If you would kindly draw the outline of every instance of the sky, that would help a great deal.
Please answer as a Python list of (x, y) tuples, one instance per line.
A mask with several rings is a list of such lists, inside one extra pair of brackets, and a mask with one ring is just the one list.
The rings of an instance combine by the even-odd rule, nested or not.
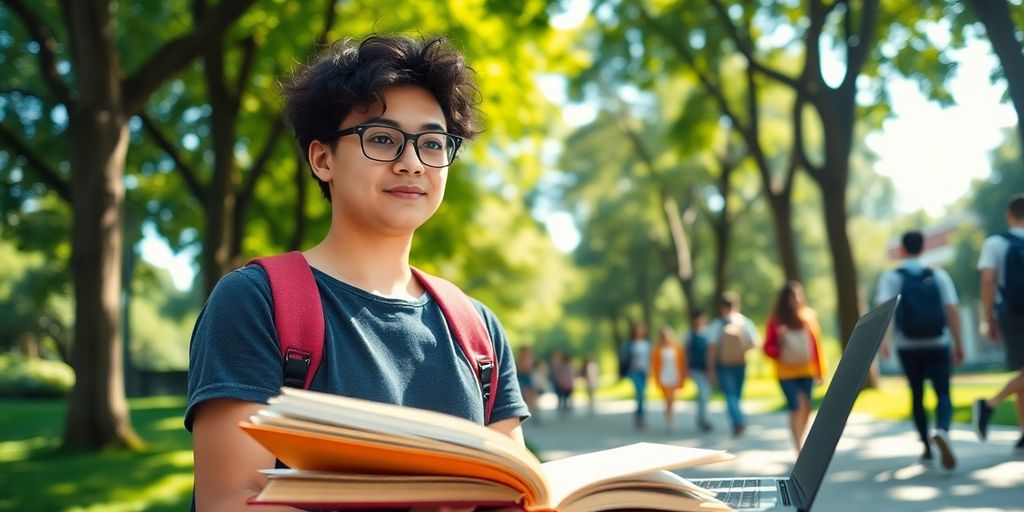
[[(1005, 92), (1004, 82), (993, 84), (989, 78), (998, 63), (987, 41), (975, 41), (953, 55), (959, 66), (949, 85), (957, 105), (944, 107), (926, 99), (912, 82), (901, 79), (890, 80), (888, 84), (893, 115), (880, 128), (866, 135), (866, 144), (877, 156), (874, 170), (892, 180), (897, 198), (897, 212), (908, 213), (923, 210), (934, 216), (941, 216), (947, 207), (967, 191), (971, 181), (988, 177), (991, 161), (990, 152), (1003, 142), (1005, 129), (1015, 126), (1017, 116), (1009, 103), (999, 103)], [(185, 289), (190, 286), (195, 272), (195, 253), (185, 252), (175, 255), (153, 229), (146, 229), (141, 246), (142, 257), (153, 264), (170, 270), (176, 288)], [(595, 116), (594, 106), (584, 104), (569, 104), (564, 90), (565, 79), (549, 76), (539, 78), (541, 87), (551, 101), (563, 105), (562, 113), (567, 124), (577, 126), (590, 122)], [(568, 252), (577, 245), (580, 237), (571, 215), (564, 211), (548, 210), (540, 214), (557, 249)], [(578, 24), (587, 13), (578, 7), (588, 0), (572, 0), (566, 15), (553, 17), (552, 23), (555, 28), (567, 28)], [(834, 66), (825, 73), (842, 71)]]

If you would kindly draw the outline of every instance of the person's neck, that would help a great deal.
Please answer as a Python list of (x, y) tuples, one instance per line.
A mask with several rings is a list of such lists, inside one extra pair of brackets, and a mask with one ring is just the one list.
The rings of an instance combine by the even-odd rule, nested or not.
[(337, 279), (376, 295), (397, 298), (416, 298), (423, 294), (424, 289), (412, 275), (409, 262), (412, 233), (396, 236), (385, 236), (355, 229), (333, 222), (324, 240), (304, 253), (312, 266)]

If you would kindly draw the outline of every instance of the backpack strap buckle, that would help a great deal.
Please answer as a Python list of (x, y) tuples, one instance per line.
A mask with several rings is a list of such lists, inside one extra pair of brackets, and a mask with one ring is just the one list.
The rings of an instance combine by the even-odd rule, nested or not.
[(494, 370), (494, 362), (484, 356), (480, 356), (477, 360), (482, 396), (485, 406), (489, 401), (492, 391), (492, 373)]
[(285, 354), (284, 361), (284, 385), (289, 387), (300, 388), (304, 388), (306, 377), (308, 373), (311, 361), (312, 353), (292, 348), (288, 348)]

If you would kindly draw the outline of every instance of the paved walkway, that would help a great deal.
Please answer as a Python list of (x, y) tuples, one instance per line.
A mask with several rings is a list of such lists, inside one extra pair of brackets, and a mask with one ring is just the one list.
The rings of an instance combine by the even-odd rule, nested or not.
[[(860, 414), (850, 418), (814, 506), (816, 511), (1024, 511), (1024, 457), (1012, 455), (1012, 447), (1019, 435), (1015, 428), (993, 427), (987, 443), (980, 443), (969, 425), (954, 425), (951, 439), (959, 465), (950, 472), (938, 466), (924, 467), (916, 461), (922, 448), (910, 422), (876, 421)], [(790, 439), (786, 414), (781, 412), (748, 414), (748, 430), (740, 439), (732, 439), (722, 404), (712, 403), (711, 418), (716, 430), (707, 434), (698, 433), (693, 424), (694, 410), (690, 403), (678, 402), (677, 423), (674, 433), (667, 432), (662, 406), (656, 402), (649, 405), (647, 430), (637, 432), (632, 425), (632, 402), (624, 401), (598, 403), (593, 414), (588, 414), (585, 407), (578, 404), (572, 417), (559, 418), (547, 396), (541, 401), (540, 422), (529, 420), (524, 426), (527, 439), (545, 460), (642, 441), (660, 442), (690, 446), (723, 449), (738, 456), (735, 460), (681, 471), (684, 477), (771, 476), (788, 474), (795, 458)]]

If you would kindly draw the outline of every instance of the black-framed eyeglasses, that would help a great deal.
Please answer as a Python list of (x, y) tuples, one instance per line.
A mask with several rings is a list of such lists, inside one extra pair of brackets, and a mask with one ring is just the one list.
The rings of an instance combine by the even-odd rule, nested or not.
[(408, 142), (412, 141), (418, 158), (423, 165), (436, 168), (447, 167), (452, 163), (463, 140), (461, 137), (442, 131), (429, 131), (411, 134), (387, 125), (366, 124), (336, 131), (321, 138), (321, 140), (329, 140), (352, 134), (359, 135), (363, 154), (369, 159), (382, 162), (391, 162), (400, 158)]

